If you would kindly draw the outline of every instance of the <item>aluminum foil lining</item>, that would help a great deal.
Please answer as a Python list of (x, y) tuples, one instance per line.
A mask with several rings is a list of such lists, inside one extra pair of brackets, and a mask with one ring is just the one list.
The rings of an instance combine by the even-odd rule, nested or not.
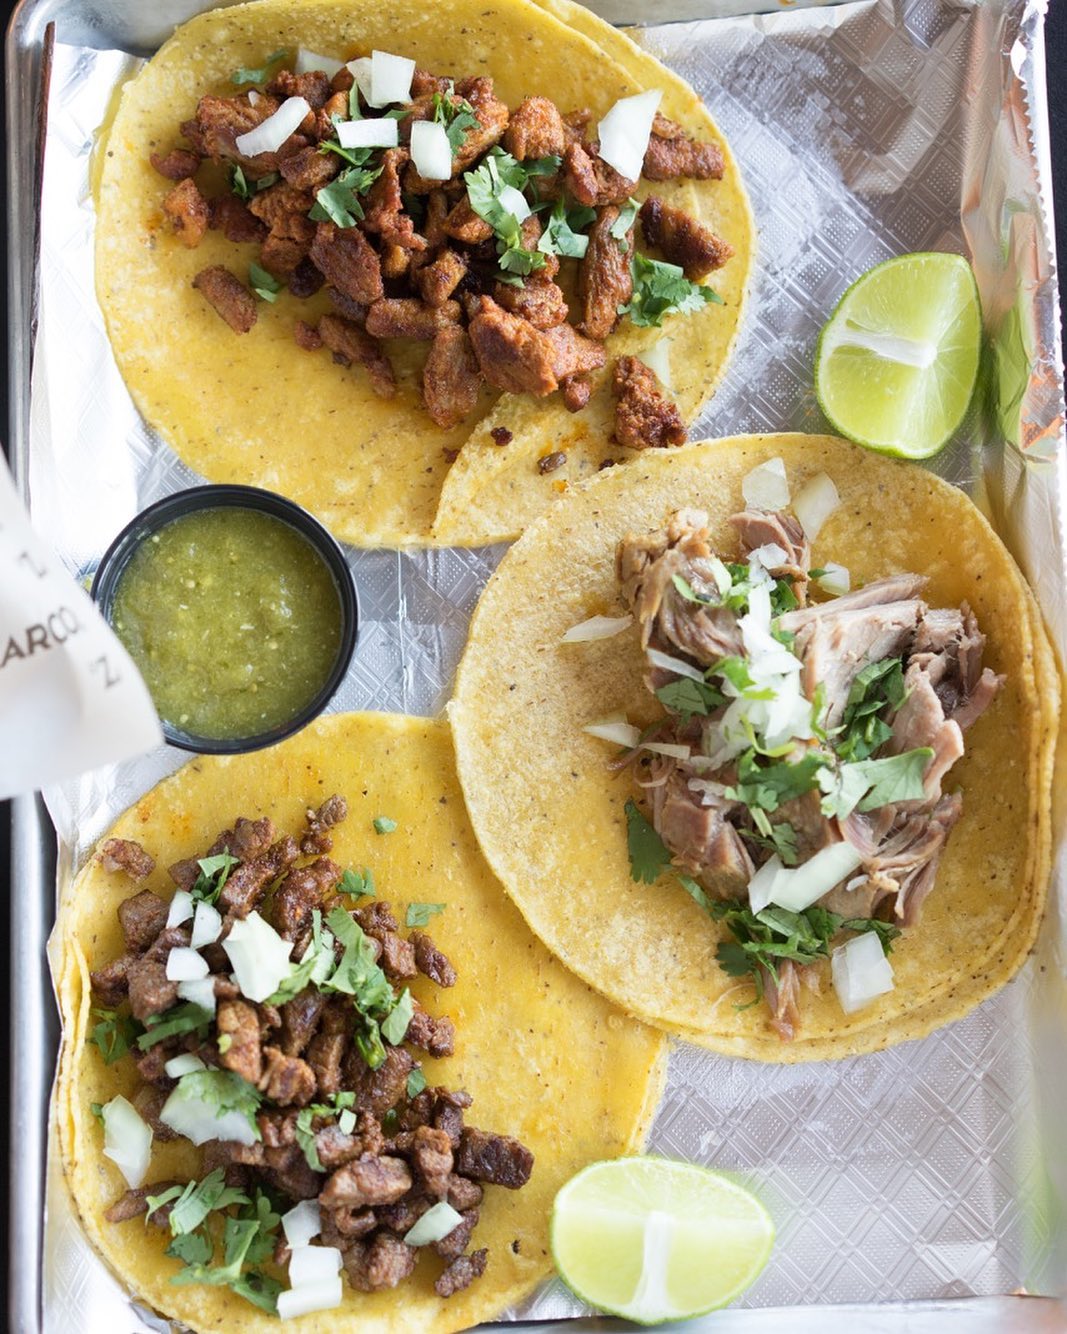
[[(858, 274), (893, 253), (949, 249), (969, 254), (979, 279), (989, 337), (988, 400), (933, 465), (986, 509), (1033, 583), (1061, 655), (1067, 646), (1062, 504), (1067, 457), (1055, 283), (1046, 208), (1048, 179), (1040, 5), (1022, 0), (868, 0), (856, 4), (644, 27), (635, 36), (703, 95), (741, 163), (759, 225), (758, 263), (746, 326), (727, 378), (694, 430), (694, 437), (753, 431), (826, 429), (810, 387), (815, 338), (837, 297)], [(1067, 1266), (1067, 1148), (1062, 1043), (1067, 1024), (1064, 931), (1067, 891), (1061, 866), (1039, 952), (1014, 983), (963, 1020), (920, 1042), (836, 1063), (777, 1068), (725, 1059), (679, 1043), (649, 1148), (734, 1172), (757, 1190), (776, 1218), (779, 1238), (771, 1263), (742, 1303), (760, 1307), (1054, 1292)], [(43, 206), (40, 322), (33, 389), (30, 478), (33, 516), (74, 574), (85, 576), (119, 527), (157, 497), (200, 480), (139, 419), (114, 365), (92, 288), (93, 215), (87, 179), (94, 135), (116, 84), (135, 67), (128, 55), (58, 45), (52, 82)], [(502, 552), (483, 551), (348, 552), (363, 597), (364, 636), (335, 706), (435, 714), (445, 703), (473, 604)], [(45, 1225), (44, 1325), (64, 1334), (164, 1328), (134, 1304), (82, 1237), (52, 1153)], [(114, 817), (182, 759), (163, 750), (51, 789), (45, 796), (62, 838), (60, 876), (64, 878)], [(557, 1283), (548, 1283), (518, 1315), (561, 1319), (582, 1309)]]

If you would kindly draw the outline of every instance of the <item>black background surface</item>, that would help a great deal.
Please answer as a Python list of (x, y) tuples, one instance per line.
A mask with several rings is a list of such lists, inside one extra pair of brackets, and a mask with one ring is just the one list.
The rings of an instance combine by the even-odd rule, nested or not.
[[(1067, 97), (1064, 93), (1063, 71), (1067, 69), (1067, 0), (1051, 0), (1047, 25), (1047, 59), (1052, 143), (1057, 249), (1060, 256), (1067, 256)], [(0, 1162), (9, 1163), (19, 1147), (8, 1142), (8, 1110), (11, 1094), (6, 1037), (6, 1016), (0, 1019)], [(0, 802), (0, 886), (5, 906), (1, 920), (7, 921), (7, 905), (13, 898), (17, 906), (18, 886), (11, 883), (9, 845), (9, 807)], [(7, 1216), (6, 1184), (8, 1177), (5, 1172), (0, 1183), (0, 1254), (7, 1256)], [(5, 355), (0, 381), (0, 420), (5, 446), (7, 442), (8, 400)], [(6, 938), (0, 944), (0, 995), (8, 995), (8, 944)], [(5, 1329), (7, 1263), (0, 1268), (0, 1329)], [(0, 314), (7, 329), (7, 286), (0, 290)], [(5, 207), (0, 223), (6, 256), (6, 176), (3, 183)], [(5, 25), (15, 6), (12, 0), (0, 0)], [(13, 152), (32, 152), (32, 145), (14, 145)], [(6, 131), (1, 139), (7, 151)], [(11, 1263), (19, 1263), (18, 1257), (8, 1257)], [(3, 121), (3, 111), (0, 107), (0, 129)], [(17, 923), (17, 907), (12, 919)]]

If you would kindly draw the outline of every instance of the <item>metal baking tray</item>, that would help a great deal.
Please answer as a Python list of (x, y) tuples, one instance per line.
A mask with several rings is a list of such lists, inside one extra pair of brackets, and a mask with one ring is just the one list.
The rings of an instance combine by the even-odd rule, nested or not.
[[(10, 898), (11, 985), (10, 1036), (12, 1158), (10, 1175), (9, 1290), (6, 1328), (20, 1332), (42, 1329), (41, 1305), (45, 1159), (48, 1141), (48, 1103), (60, 1035), (44, 949), (54, 916), (57, 851), (54, 831), (41, 799), (27, 795), (13, 802), (12, 891)], [(213, 5), (211, 0), (20, 0), (9, 28), (6, 48), (8, 139), (9, 444), (15, 477), (25, 496), (28, 488), (30, 388), (34, 334), (42, 108), (47, 90), (47, 33), (53, 23), (58, 41), (150, 55), (177, 24)], [(687, 1331), (708, 1329), (727, 1334), (806, 1334), (847, 1327), (879, 1334), (943, 1334), (947, 1329), (977, 1334), (1048, 1334), (1067, 1330), (1067, 1316), (1052, 1298), (1004, 1296), (885, 1304), (733, 1310), (685, 1324)], [(590, 6), (613, 23), (666, 22), (779, 8), (773, 0), (603, 0)], [(506, 1326), (557, 1332), (585, 1329), (605, 1331), (631, 1328), (615, 1320), (595, 1319)], [(1039, 37), (1037, 59), (1044, 59)], [(238, 0), (214, 0), (216, 6)]]

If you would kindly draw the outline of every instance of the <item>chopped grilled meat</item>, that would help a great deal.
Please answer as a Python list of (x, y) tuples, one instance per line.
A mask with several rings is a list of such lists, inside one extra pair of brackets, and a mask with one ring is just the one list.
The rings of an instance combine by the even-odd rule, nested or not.
[(352, 300), (368, 306), (379, 300), (384, 294), (380, 260), (369, 240), (358, 228), (338, 228), (333, 223), (320, 222), (310, 248), (311, 257), (330, 284)]
[(467, 331), (455, 323), (440, 329), (434, 336), (432, 345), (423, 369), (422, 386), (424, 402), (430, 416), (436, 425), (448, 429), (463, 421), (476, 408), (482, 378)]
[(465, 195), (449, 212), (442, 225), (445, 235), (465, 245), (475, 246), (493, 237), (492, 227), (474, 211)]
[(406, 1040), (412, 1045), (427, 1052), (435, 1058), (442, 1058), (454, 1054), (455, 1029), (452, 1020), (445, 1016), (435, 1017), (430, 1015), (415, 1002), (412, 1016), (406, 1035)]
[(201, 193), (193, 179), (189, 177), (182, 180), (168, 193), (163, 202), (164, 211), (170, 219), (174, 231), (186, 247), (194, 248), (200, 244), (209, 227), (210, 213), (208, 202)]
[(286, 1055), (295, 1056), (301, 1055), (314, 1035), (326, 1002), (322, 993), (313, 987), (308, 987), (281, 1007), (282, 1019), (282, 1048)]
[(284, 180), (297, 190), (315, 192), (330, 183), (339, 173), (342, 166), (341, 159), (334, 153), (322, 153), (317, 146), (309, 145), (286, 157), (279, 164), (279, 170)]
[(345, 1164), (331, 1175), (321, 1192), (321, 1202), (327, 1208), (345, 1206), (388, 1205), (400, 1199), (412, 1189), (412, 1177), (408, 1166), (402, 1159), (388, 1156), (365, 1155)]
[(399, 1234), (405, 1234), (434, 1203), (426, 1196), (414, 1191), (395, 1203), (377, 1208), (376, 1212), (379, 1225)]
[(254, 195), (248, 203), (249, 211), (269, 228), (270, 239), (277, 241), (285, 240), (294, 243), (294, 250), (306, 255), (316, 235), (316, 224), (307, 216), (314, 201), (310, 192), (298, 188), (288, 182), (284, 181)]
[(298, 319), (294, 324), (294, 338), (298, 346), (307, 351), (316, 351), (323, 347), (323, 341), (317, 329)]
[(458, 323), (462, 309), (457, 301), (447, 301), (438, 307), (427, 307), (416, 298), (383, 298), (372, 304), (367, 315), (366, 327), (369, 334), (381, 338), (409, 338), (423, 340), (433, 339), (440, 329)]
[(344, 1251), (352, 1240), (366, 1236), (378, 1227), (378, 1219), (374, 1211), (368, 1208), (348, 1207), (343, 1206), (333, 1210), (323, 1210), (321, 1240), (324, 1245), (335, 1246)]
[(268, 230), (265, 223), (254, 215), (243, 201), (231, 194), (214, 197), (209, 201), (210, 227), (221, 231), (227, 240), (236, 243), (255, 242), (265, 240)]
[(394, 1288), (414, 1271), (418, 1252), (390, 1233), (381, 1231), (369, 1244), (357, 1242), (343, 1253), (343, 1263), (349, 1284), (358, 1291), (370, 1292)]
[(228, 878), (218, 898), (217, 905), (220, 912), (243, 918), (257, 905), (271, 883), (299, 857), (299, 848), (292, 836), (285, 836), (269, 847), (266, 852), (240, 864)]
[(755, 870), (752, 860), (737, 830), (726, 817), (740, 805), (724, 799), (705, 805), (690, 787), (686, 773), (671, 764), (666, 781), (651, 787), (653, 825), (679, 865), (708, 889), (720, 897), (735, 897), (744, 891)]
[(676, 405), (664, 393), (654, 372), (635, 356), (623, 356), (616, 361), (612, 381), (612, 391), (616, 398), (614, 437), (619, 444), (635, 449), (660, 448), (685, 443), (687, 432)]
[(486, 1248), (482, 1248), (468, 1255), (461, 1255), (450, 1263), (440, 1276), (435, 1280), (434, 1289), (438, 1296), (446, 1299), (463, 1290), (484, 1273), (487, 1262), (488, 1252)]
[(258, 1084), (262, 1074), (261, 1030), (255, 1007), (242, 999), (219, 1002), (217, 1007), (216, 1022), (219, 1035), (230, 1037), (229, 1045), (223, 1043), (220, 1047), (219, 1061), (221, 1065), (239, 1075), (251, 1084)]
[(128, 969), (128, 992), (131, 1011), (134, 1017), (142, 1022), (168, 1009), (178, 1001), (177, 983), (167, 979), (165, 965), (161, 962), (141, 957), (131, 962)]
[[(147, 1197), (161, 1195), (174, 1186), (183, 1184), (172, 1180), (164, 1180), (128, 1190), (113, 1204), (105, 1212), (104, 1217), (108, 1222), (117, 1223), (146, 1215), (148, 1211)], [(171, 1205), (165, 1205), (153, 1211), (146, 1221), (162, 1227), (169, 1221)]]
[(324, 106), (333, 91), (329, 76), (320, 70), (316, 70), (298, 74), (288, 69), (280, 69), (266, 85), (265, 92), (281, 100), (291, 97), (303, 97), (314, 111)]
[[(155, 868), (155, 861), (140, 844), (134, 841), (110, 837), (101, 848), (100, 861), (108, 872), (122, 871), (131, 879), (136, 882), (147, 878)], [(119, 909), (120, 922), (125, 920), (124, 910), (128, 904), (122, 904)], [(167, 914), (164, 907), (164, 919)], [(131, 899), (127, 903), (136, 901)]]
[(235, 140), (267, 119), (278, 110), (279, 102), (271, 96), (261, 95), (254, 106), (245, 94), (231, 98), (207, 96), (200, 99), (194, 119), (182, 124), (181, 131), (201, 157), (209, 158), (218, 163), (235, 162), (241, 165), (247, 176), (255, 180), (277, 170), (279, 155), (285, 148), (302, 147), (304, 142), (299, 136), (292, 136), (278, 153), (263, 153), (250, 158), (238, 153)]
[(355, 909), (354, 915), (361, 928), (371, 937), (379, 940), (387, 933), (398, 931), (399, 924), (388, 903), (382, 900), (374, 900)]
[(520, 286), (496, 282), (493, 288), (493, 298), (497, 304), (509, 312), (527, 320), (537, 329), (549, 329), (561, 324), (568, 318), (569, 310), (563, 290), (542, 270), (532, 275)]
[(419, 1183), (426, 1194), (436, 1199), (442, 1199), (447, 1195), (453, 1164), (453, 1152), (450, 1137), (446, 1131), (425, 1126), (414, 1131), (410, 1157)]
[(582, 333), (601, 342), (610, 335), (619, 320), (619, 308), (629, 302), (633, 291), (631, 264), (633, 249), (633, 226), (629, 228), (622, 239), (612, 236), (612, 230), (621, 214), (618, 206), (610, 205), (599, 210), (597, 218), (589, 232), (589, 244), (579, 267), (579, 293), (583, 306)]
[(981, 664), (985, 639), (969, 606), (965, 602), (958, 610), (926, 609), (920, 622), (912, 648), (911, 664), (921, 667), (926, 673), (946, 715), (966, 731), (992, 702), (1005, 680)]
[(891, 736), (887, 744), (889, 753), (898, 754), (918, 748), (930, 748), (934, 751), (924, 771), (923, 784), (926, 803), (934, 804), (940, 799), (942, 779), (952, 766), (964, 753), (963, 734), (957, 721), (946, 719), (941, 700), (936, 693), (930, 674), (922, 664), (912, 660), (904, 675), (905, 698), (893, 720)]
[(780, 618), (780, 628), (794, 634), (798, 633), (829, 611), (835, 614), (850, 612), (897, 602), (903, 602), (918, 598), (927, 583), (926, 577), (912, 574), (901, 574), (869, 582), (862, 587), (834, 598), (832, 603), (806, 607), (789, 612)]
[(599, 207), (609, 204), (621, 204), (633, 194), (637, 182), (624, 177), (600, 158), (595, 146), (581, 142), (572, 142), (566, 149), (563, 159), (563, 178), (565, 191), (580, 204), (589, 207)]
[(453, 1208), (462, 1213), (480, 1204), (484, 1195), (483, 1188), (476, 1182), (454, 1173), (450, 1179), (447, 1201)]
[(412, 932), (409, 938), (414, 950), (417, 969), (438, 985), (446, 988), (454, 986), (457, 979), (456, 971), (444, 953), (440, 951), (426, 933), (417, 930)]
[(306, 813), (306, 832), (299, 843), (302, 854), (310, 856), (328, 853), (332, 848), (331, 830), (346, 819), (348, 812), (347, 803), (341, 795), (334, 794), (321, 804), (316, 811), (309, 809)]
[(687, 213), (666, 203), (657, 196), (651, 195), (642, 204), (639, 215), (644, 237), (647, 244), (660, 250), (668, 262), (679, 265), (688, 279), (695, 282), (725, 264), (734, 253), (733, 247), (716, 236), (711, 230)]
[(357, 1136), (344, 1133), (337, 1124), (331, 1124), (317, 1130), (315, 1134), (315, 1148), (324, 1170), (331, 1171), (342, 1165), (359, 1157), (364, 1151), (361, 1139)]
[(319, 1094), (325, 1096), (338, 1092), (341, 1087), (342, 1062), (349, 1042), (348, 1036), (343, 1033), (320, 1032), (313, 1037), (307, 1050), (307, 1059), (314, 1073)]
[(177, 947), (187, 947), (190, 942), (190, 928), (187, 924), (171, 927), (165, 927), (156, 937), (143, 956), (146, 960), (154, 962), (166, 962), (171, 950)]
[(276, 890), (274, 902), (275, 926), (279, 933), (288, 940), (296, 940), (311, 922), (313, 909), (322, 907), (341, 878), (341, 869), (327, 857), (320, 857), (308, 865), (290, 868)]
[(433, 1107), (432, 1123), (435, 1128), (443, 1131), (448, 1135), (453, 1151), (458, 1147), (463, 1127), (465, 1110), (470, 1107), (472, 1100), (469, 1094), (462, 1090), (451, 1091), (442, 1087), (435, 1087), (432, 1094)]
[(724, 159), (718, 144), (697, 142), (685, 133), (679, 126), (657, 112), (643, 163), (643, 174), (648, 180), (663, 181), (680, 178), (707, 179), (721, 179), (724, 173)]
[(201, 162), (200, 155), (190, 150), (176, 147), (164, 155), (154, 151), (150, 155), (150, 162), (154, 169), (166, 178), (176, 182), (195, 176)]
[(93, 993), (105, 1008), (115, 1009), (128, 995), (128, 969), (137, 956), (127, 953), (111, 961), (105, 966), (90, 973), (90, 982)]
[(426, 239), (417, 234), (411, 216), (405, 212), (401, 190), (400, 172), (409, 160), (408, 150), (401, 148), (384, 151), (381, 162), (381, 172), (366, 196), (365, 215), (362, 225), (366, 231), (380, 235), (384, 244), (401, 248), (406, 251), (424, 251), (427, 246)]
[(289, 1056), (276, 1046), (265, 1046), (263, 1050), (264, 1066), (258, 1085), (272, 1102), (280, 1106), (304, 1106), (310, 1101), (316, 1090), (316, 1079), (312, 1067), (301, 1058)]
[(526, 98), (512, 114), (503, 137), (503, 148), (519, 161), (563, 155), (568, 144), (562, 117), (557, 107), (549, 98), (534, 96)]
[(480, 1217), (480, 1212), (476, 1207), (462, 1212), (462, 1222), (458, 1223), (450, 1233), (432, 1244), (434, 1250), (440, 1258), (450, 1262), (462, 1255), (470, 1241), (471, 1237)]
[(583, 410), (587, 404), (592, 393), (592, 382), (587, 374), (577, 374), (563, 379), (560, 384), (564, 404), (568, 411), (573, 413)]
[(275, 840), (275, 828), (268, 816), (255, 820), (239, 817), (232, 828), (221, 831), (207, 851), (207, 858), (227, 853), (242, 862), (248, 862), (266, 853)]
[(412, 979), (417, 975), (414, 947), (410, 942), (396, 933), (389, 932), (383, 934), (380, 939), (382, 950), (379, 962), (390, 981), (394, 982)]
[(423, 299), (428, 306), (436, 308), (445, 304), (468, 271), (468, 263), (465, 256), (453, 249), (447, 247), (434, 261), (420, 270), (417, 276), (416, 282)]
[(316, 294), (324, 284), (323, 276), (309, 257), (303, 257), (289, 275), (288, 281), (291, 294), (295, 297), (301, 299), (306, 299)]
[(279, 1191), (295, 1200), (316, 1199), (322, 1186), (322, 1177), (309, 1166), (301, 1149), (294, 1145), (286, 1148), (266, 1150), (265, 1155), (267, 1165), (264, 1174), (269, 1182)]
[(474, 77), (458, 80), (455, 89), (455, 97), (467, 101), (479, 123), (469, 130), (458, 150), (454, 153), (452, 174), (454, 178), (464, 172), (480, 157), (501, 140), (508, 124), (509, 114), (507, 106), (494, 95), (493, 79), (486, 77)]
[(810, 546), (802, 526), (796, 518), (783, 512), (759, 510), (747, 510), (731, 516), (730, 521), (737, 531), (741, 542), (742, 553), (747, 560), (752, 552), (767, 546), (778, 546), (784, 554), (784, 559), (769, 569), (773, 577), (788, 579), (800, 605), (804, 606), (807, 599), (808, 571), (810, 567)]
[(374, 393), (380, 398), (392, 398), (396, 392), (396, 382), (391, 363), (377, 341), (351, 321), (340, 316), (326, 314), (322, 317), (318, 326), (318, 332), (324, 344), (343, 365), (359, 364), (366, 370)]
[(459, 1174), (477, 1181), (504, 1186), (509, 1189), (518, 1189), (528, 1181), (534, 1165), (533, 1154), (515, 1138), (486, 1132), (469, 1126), (463, 1128), (459, 1149), (455, 1156), (455, 1170)]
[(237, 333), (247, 333), (256, 322), (257, 312), (255, 299), (245, 286), (225, 266), (215, 265), (200, 271), (193, 280), (193, 287), (200, 291), (223, 320)]
[(414, 1066), (414, 1060), (404, 1048), (391, 1046), (387, 1048), (385, 1062), (375, 1072), (368, 1072), (368, 1077), (360, 1090), (359, 1105), (378, 1116), (382, 1116), (397, 1104), (406, 1091), (407, 1078)]
[(119, 904), (118, 915), (128, 952), (142, 953), (149, 948), (165, 927), (169, 911), (169, 904), (149, 890), (145, 890)]

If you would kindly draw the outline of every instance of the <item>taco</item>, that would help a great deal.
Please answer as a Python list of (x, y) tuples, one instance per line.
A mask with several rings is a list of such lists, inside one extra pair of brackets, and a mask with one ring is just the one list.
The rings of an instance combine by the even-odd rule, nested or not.
[(1060, 682), (1038, 611), (1014, 561), (969, 498), (926, 471), (863, 451), (835, 438), (780, 435), (721, 440), (654, 454), (626, 473), (608, 472), (573, 490), (510, 550), (478, 603), (451, 710), (460, 778), (482, 851), (535, 932), (578, 975), (638, 1017), (713, 1050), (770, 1061), (821, 1059), (883, 1048), (957, 1018), (1010, 979), (1026, 958), (1041, 919), (1050, 865), (1050, 783)]
[(340, 537), (357, 545), (472, 544), (513, 537), (574, 478), (636, 454), (651, 438), (677, 444), (720, 377), (738, 327), (753, 248), (753, 223), (736, 165), (706, 109), (688, 86), (622, 35), (574, 4), (503, 0), (488, 6), (463, 0), (432, 10), (401, 0), (383, 6), (337, 0), (259, 0), (209, 11), (184, 24), (124, 90), (102, 143), (97, 184), (97, 289), (116, 359), (140, 412), (189, 465), (213, 481), (247, 481), (279, 490), (314, 511)]
[(554, 1193), (581, 1165), (639, 1149), (659, 1096), (664, 1060), (663, 1036), (632, 1023), (555, 962), (529, 932), (483, 863), (464, 812), (446, 724), (368, 713), (325, 718), (277, 748), (235, 758), (196, 759), (123, 814), (63, 897), (57, 933), (58, 987), (65, 1033), (55, 1110), (67, 1180), (90, 1241), (137, 1298), (194, 1329), (269, 1330), (283, 1317), (307, 1313), (301, 1330), (450, 1331), (480, 1323), (523, 1296), (549, 1271), (548, 1220)]

